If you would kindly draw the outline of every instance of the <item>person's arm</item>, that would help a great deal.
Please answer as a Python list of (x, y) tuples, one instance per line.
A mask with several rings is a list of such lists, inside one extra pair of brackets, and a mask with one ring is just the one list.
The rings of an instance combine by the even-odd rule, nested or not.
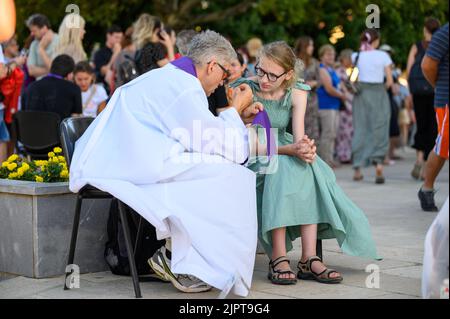
[(98, 92), (97, 93), (99, 97), (98, 101), (99, 100), (102, 101), (102, 102), (98, 104), (97, 111), (97, 115), (101, 113), (104, 109), (106, 107), (107, 103), (108, 96), (103, 86), (99, 85), (97, 87)]
[(40, 41), (39, 44), (38, 49), (38, 53), (44, 63), (46, 69), (50, 71), (52, 59), (51, 58), (47, 53), (46, 51), (48, 47), (51, 43), (55, 35), (54, 34), (52, 30), (49, 30)]
[(0, 80), (6, 77), (7, 75), (8, 70), (7, 69), (6, 65), (2, 63), (0, 63)]
[(104, 110), (107, 104), (106, 101), (101, 102), (98, 106), (97, 113), (98, 116), (103, 110)]
[(42, 67), (37, 66), (37, 62), (38, 48), (39, 45), (37, 41), (33, 41), (30, 48), (30, 53), (28, 57), (27, 62), (28, 71), (29, 75), (33, 77), (38, 78), (45, 75), (49, 72), (49, 69)]
[(28, 73), (33, 77), (38, 78), (45, 75), (49, 73), (49, 71), (47, 68), (35, 66), (36, 65), (28, 65)]
[(167, 53), (167, 57), (168, 61), (172, 61), (175, 60), (175, 52), (174, 47), (175, 43), (173, 43), (171, 38), (169, 34), (164, 30), (162, 30), (161, 35), (162, 39), (158, 40), (166, 47)]
[(422, 62), (422, 70), (427, 81), (435, 88), (439, 73), (439, 67), (440, 61), (444, 61), (442, 60), (446, 58), (448, 63), (449, 40), (448, 42), (448, 24), (447, 28), (443, 27), (434, 33), (431, 41), (427, 49), (426, 54)]
[(385, 73), (386, 79), (385, 86), (387, 90), (393, 85), (392, 69), (391, 65), (387, 65), (386, 67), (385, 65)]
[(162, 67), (169, 63), (169, 60), (165, 58), (164, 59), (157, 61), (157, 65), (160, 67)]
[(411, 48), (408, 57), (406, 73), (406, 77), (408, 78), (412, 67), (415, 61), (416, 56), (417, 52), (417, 46), (414, 44)]
[(423, 59), (422, 62), (421, 66), (424, 76), (429, 83), (434, 87), (436, 86), (436, 85), (438, 74), (439, 61), (432, 58), (426, 55)]
[(46, 49), (41, 46), (39, 46), (39, 54), (45, 66), (46, 67), (42, 69), (45, 69), (48, 73), (48, 70), (50, 70), (52, 61), (48, 54), (47, 55)]
[(321, 68), (319, 72), (320, 76), (320, 80), (326, 92), (331, 96), (341, 99), (345, 99), (345, 97), (343, 93), (339, 91), (333, 86), (331, 77), (330, 76), (327, 70), (323, 68)]
[(312, 61), (315, 72), (313, 74), (313, 78), (308, 81), (306, 81), (306, 84), (310, 86), (312, 90), (314, 90), (318, 88), (321, 84), (320, 79), (320, 69), (318, 63), (314, 60)]
[(287, 153), (286, 155), (296, 156), (308, 163), (312, 163), (314, 161), (316, 154), (316, 148), (313, 140), (310, 140), (305, 134), (305, 128), (304, 124), (307, 102), (308, 92), (303, 90), (293, 89), (292, 92), (292, 125), (294, 142), (291, 146), (280, 147), (278, 151), (281, 154)]

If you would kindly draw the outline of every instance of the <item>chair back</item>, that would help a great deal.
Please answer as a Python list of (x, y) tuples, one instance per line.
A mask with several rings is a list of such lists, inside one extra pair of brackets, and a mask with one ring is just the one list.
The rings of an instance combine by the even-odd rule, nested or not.
[[(14, 116), (13, 126), (17, 137), (17, 142), (23, 144), (25, 155), (35, 158), (46, 158), (49, 151), (60, 144), (59, 137), (59, 131), (60, 117), (57, 113), (36, 111), (19, 111)], [(18, 144), (16, 145), (18, 150), (19, 150)]]
[(81, 137), (92, 122), (93, 122), (94, 118), (88, 117), (77, 117), (75, 118), (67, 118), (62, 121), (60, 127), (60, 135), (61, 145), (63, 149), (65, 158), (68, 166), (70, 167), (72, 157), (74, 152), (75, 146), (75, 142)]

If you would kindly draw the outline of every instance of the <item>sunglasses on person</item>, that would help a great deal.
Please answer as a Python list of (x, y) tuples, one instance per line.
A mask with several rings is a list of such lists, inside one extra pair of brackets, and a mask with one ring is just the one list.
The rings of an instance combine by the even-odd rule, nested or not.
[(265, 77), (263, 76), (267, 76), (267, 77), (270, 82), (276, 82), (279, 78), (288, 73), (288, 71), (286, 71), (283, 73), (279, 75), (267, 72), (261, 68), (260, 69), (259, 65), (256, 65), (255, 68), (256, 75), (261, 78)]

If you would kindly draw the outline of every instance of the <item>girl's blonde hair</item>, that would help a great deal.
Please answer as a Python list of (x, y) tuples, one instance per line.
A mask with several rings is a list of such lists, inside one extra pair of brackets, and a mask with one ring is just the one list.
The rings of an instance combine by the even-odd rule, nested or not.
[(319, 56), (319, 58), (321, 58), (328, 52), (336, 52), (334, 47), (333, 46), (329, 44), (326, 44), (321, 46), (318, 52)]
[(76, 63), (87, 59), (87, 55), (84, 50), (81, 37), (85, 29), (85, 20), (78, 14), (71, 13), (65, 16), (59, 28), (58, 35), (59, 39), (57, 47), (54, 54), (55, 57), (62, 54), (66, 54), (72, 57)]
[(136, 49), (141, 49), (147, 44), (151, 42), (154, 31), (157, 28), (161, 28), (161, 21), (159, 18), (146, 13), (143, 13), (133, 25), (133, 29), (132, 40), (136, 47)]
[(263, 46), (258, 56), (257, 62), (258, 64), (262, 56), (271, 60), (282, 67), (286, 71), (284, 72), (294, 71), (294, 75), (290, 80), (286, 80), (283, 84), (284, 88), (289, 88), (293, 87), (298, 80), (301, 80), (299, 75), (303, 73), (304, 66), (303, 62), (297, 58), (293, 50), (286, 42), (282, 41), (276, 41)]

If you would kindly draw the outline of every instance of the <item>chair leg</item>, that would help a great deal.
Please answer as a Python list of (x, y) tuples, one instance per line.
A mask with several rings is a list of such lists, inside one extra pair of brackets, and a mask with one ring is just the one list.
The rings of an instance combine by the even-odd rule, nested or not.
[(322, 240), (317, 240), (316, 245), (316, 253), (319, 258), (323, 260), (322, 244)]
[(139, 281), (134, 256), (133, 247), (131, 241), (131, 239), (127, 217), (125, 211), (124, 204), (119, 200), (118, 202), (120, 218), (122, 223), (127, 251), (133, 282), (135, 293), (136, 298), (142, 298)]
[[(72, 265), (74, 261), (74, 257), (76, 246), (77, 237), (78, 233), (80, 217), (82, 201), (83, 199), (82, 195), (78, 194), (77, 199), (74, 217), (73, 224), (71, 239), (70, 244), (68, 260), (67, 265)], [(67, 285), (67, 277), (72, 273), (66, 272), (65, 278), (64, 289), (64, 290), (68, 290), (70, 289)]]
[(142, 215), (139, 219), (137, 232), (136, 239), (134, 247), (134, 257), (139, 248), (140, 249), (141, 244), (142, 230), (143, 226)]

